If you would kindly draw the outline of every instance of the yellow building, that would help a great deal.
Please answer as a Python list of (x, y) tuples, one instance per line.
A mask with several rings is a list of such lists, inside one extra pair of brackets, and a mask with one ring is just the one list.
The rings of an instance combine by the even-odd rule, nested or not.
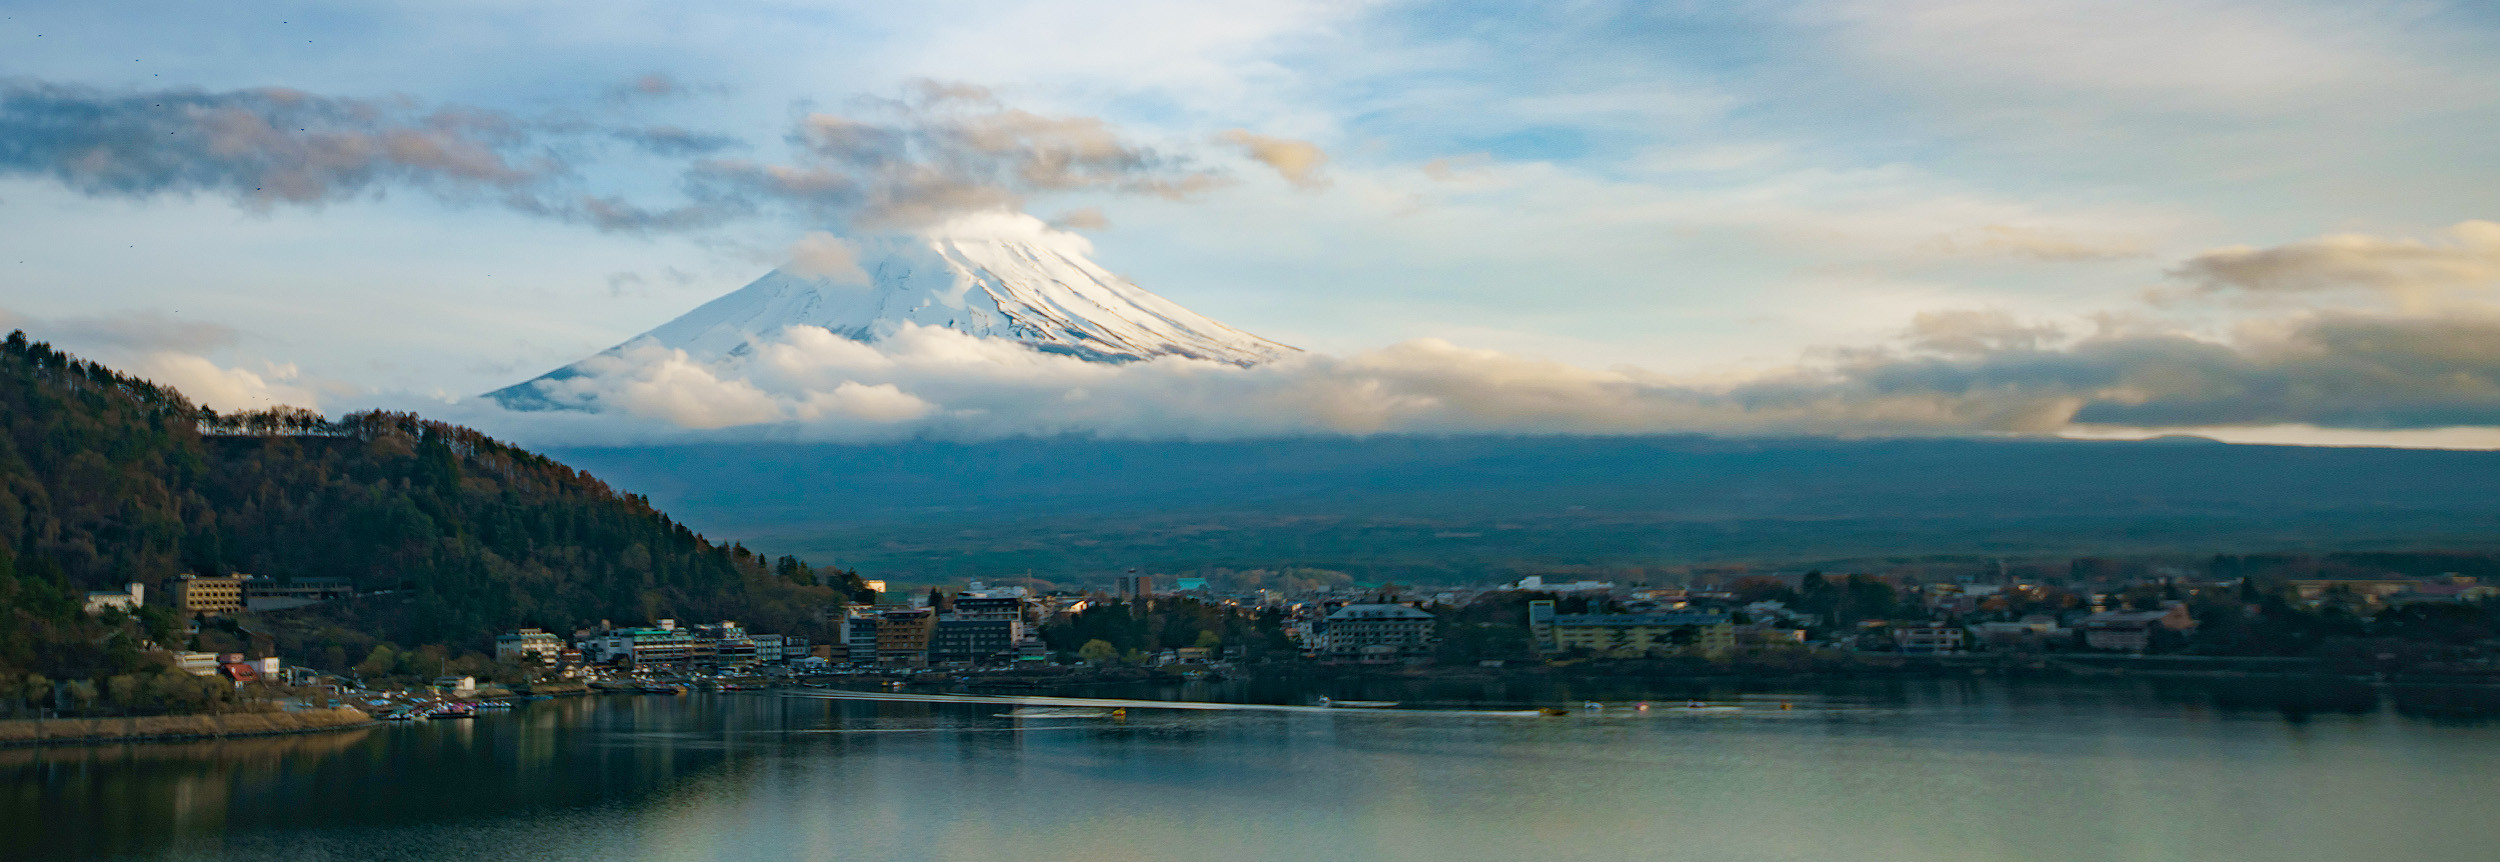
[(189, 576), (177, 577), (173, 584), (173, 595), (175, 608), (184, 616), (201, 615), (218, 615), (238, 613), (244, 609), (244, 582), (250, 577), (245, 575), (215, 577)]
[(1691, 655), (1716, 658), (1731, 654), (1735, 645), (1734, 625), (1722, 614), (1685, 612), (1629, 614), (1556, 614), (1551, 601), (1536, 601), (1529, 604), (1531, 632), (1540, 650), (1550, 654), (1584, 650), (1602, 657), (1635, 658), (1664, 654)]

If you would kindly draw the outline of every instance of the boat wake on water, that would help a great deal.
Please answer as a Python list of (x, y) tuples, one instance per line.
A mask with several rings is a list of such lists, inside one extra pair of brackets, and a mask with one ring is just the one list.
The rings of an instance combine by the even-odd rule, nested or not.
[(1025, 707), (997, 714), (998, 717), (1005, 717), (1029, 719), (1084, 719), (1121, 717), (1115, 709), (1053, 708), (1039, 707)]

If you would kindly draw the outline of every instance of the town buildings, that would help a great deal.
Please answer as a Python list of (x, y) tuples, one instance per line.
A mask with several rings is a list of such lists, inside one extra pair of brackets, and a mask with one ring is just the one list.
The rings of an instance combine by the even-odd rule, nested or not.
[(223, 653), (179, 651), (172, 653), (176, 668), (192, 675), (202, 677), (224, 676), (238, 684), (268, 680), (279, 681), (283, 679), (283, 662), (275, 657), (251, 659), (240, 653)]
[(844, 622), (841, 628), (843, 640), (840, 645), (839, 655), (845, 662), (873, 662), (876, 658), (878, 615), (871, 606), (852, 606), (847, 608)]
[(927, 662), (931, 664), (969, 664), (1014, 656), (1020, 633), (1020, 621), (1003, 619), (972, 619), (951, 618), (935, 620), (927, 650)]
[(345, 578), (325, 577), (307, 577), (282, 580), (254, 577), (242, 583), (244, 610), (261, 612), (303, 607), (351, 598), (356, 594), (352, 583)]
[[(1034, 622), (1041, 603), (1020, 586), (988, 586), (974, 580), (972, 588), (929, 604), (925, 595), (913, 595), (914, 604), (905, 607), (852, 605), (840, 610), (837, 640), (824, 651), (829, 659), (897, 667), (966, 666), (1047, 658), (1047, 649), (1041, 642)], [(826, 621), (833, 622), (835, 614), (828, 612)]]
[(1899, 652), (1907, 654), (1933, 654), (1956, 653), (1962, 652), (1965, 644), (1965, 633), (1963, 627), (1941, 623), (1921, 623), (1890, 627), (1890, 633)]
[(248, 659), (241, 653), (226, 653), (218, 656), (217, 672), (238, 684), (265, 681), (279, 681), (281, 661), (276, 658)]
[(714, 667), (735, 667), (757, 663), (757, 645), (746, 630), (734, 621), (722, 621), (717, 623), (694, 625), (690, 638), (689, 659), (692, 663)]
[(1794, 626), (1763, 623), (1733, 625), (1732, 630), (1733, 642), (1738, 648), (1759, 649), (1790, 649), (1802, 647), (1807, 643), (1808, 630)]
[(543, 630), (524, 628), (496, 637), (496, 658), (501, 661), (570, 667), (586, 664), (633, 668), (680, 669), (723, 669), (781, 663), (810, 656), (810, 643), (804, 636), (755, 633), (730, 620), (683, 627), (675, 619), (663, 619), (649, 627), (613, 627), (603, 621), (599, 627), (577, 631), (570, 646)]
[(172, 586), (173, 607), (184, 616), (217, 616), (238, 613), (244, 610), (244, 584), (250, 579), (250, 575), (210, 576), (184, 575), (174, 578)]
[(1973, 645), (1990, 649), (2045, 650), (2054, 644), (2069, 643), (2073, 640), (2071, 632), (2060, 625), (2056, 617), (2045, 614), (2031, 614), (2019, 620), (1980, 622), (1966, 627)]
[(694, 642), (689, 632), (678, 628), (674, 619), (662, 619), (656, 626), (605, 630), (589, 634), (581, 640), (580, 646), (585, 658), (592, 663), (621, 665), (637, 667), (655, 665), (682, 665), (689, 662), (694, 652)]
[(498, 635), (495, 646), (495, 656), (498, 661), (525, 664), (556, 665), (564, 650), (564, 643), (554, 634), (535, 628), (524, 628), (515, 632)]
[(2385, 597), (2384, 601), (2391, 605), (2426, 603), (2466, 603), (2486, 601), (2500, 597), (2500, 587), (2481, 583), (2478, 577), (2450, 574), (2434, 579), (2417, 581), (2408, 589)]
[(1668, 654), (1714, 657), (1728, 655), (1735, 647), (1734, 627), (1726, 614), (1688, 611), (1614, 614), (1559, 614), (1551, 600), (1537, 600), (1529, 603), (1530, 636), (1540, 651), (1553, 655), (1580, 649), (1603, 657), (1628, 658)]
[(1048, 655), (1031, 620), (1039, 607), (1022, 587), (986, 588), (976, 581), (971, 589), (954, 597), (951, 610), (941, 613), (931, 644), (931, 663), (954, 664), (1041, 659)]
[(2285, 582), (2303, 601), (2316, 603), (2338, 595), (2349, 597), (2360, 604), (2377, 604), (2385, 597), (2413, 590), (2418, 582), (2408, 579), (2295, 579)]
[(1437, 621), (1430, 613), (1402, 604), (1367, 603), (1346, 605), (1327, 615), (1319, 632), (1317, 655), (1324, 660), (1381, 663), (1423, 658), (1431, 654)]
[(141, 583), (128, 583), (124, 591), (90, 591), (85, 594), (84, 612), (90, 615), (100, 614), (109, 609), (134, 614), (144, 602), (145, 588)]
[(2143, 652), (2149, 649), (2158, 633), (2165, 632), (2183, 635), (2198, 626), (2182, 601), (2166, 601), (2160, 610), (2142, 611), (2111, 611), (2093, 614), (2084, 618), (2080, 625), (2086, 646), (2092, 649)]
[(951, 611), (955, 619), (970, 621), (978, 620), (1003, 621), (1022, 623), (1026, 616), (1028, 600), (1017, 595), (978, 595), (968, 592), (954, 597)]
[(1529, 592), (1574, 593), (1604, 593), (1612, 591), (1616, 585), (1610, 582), (1583, 580), (1568, 582), (1547, 582), (1542, 576), (1528, 575), (1514, 583), (1504, 586), (1504, 590)]
[(746, 636), (753, 647), (753, 660), (759, 664), (778, 664), (795, 655), (805, 655), (805, 639), (792, 636), (757, 633)]
[(890, 666), (921, 667), (928, 665), (929, 647), (936, 631), (937, 611), (925, 608), (886, 611), (878, 615), (875, 621), (875, 655), (877, 663)]
[(173, 653), (177, 668), (195, 676), (211, 676), (219, 672), (219, 654), (210, 652), (183, 651)]
[[(280, 580), (244, 574), (221, 576), (179, 575), (169, 583), (172, 607), (185, 617), (230, 615), (245, 612), (266, 612), (309, 606), (351, 598), (357, 592), (348, 578), (310, 577)], [(136, 604), (141, 593), (138, 584), (133, 584), (130, 594)]]

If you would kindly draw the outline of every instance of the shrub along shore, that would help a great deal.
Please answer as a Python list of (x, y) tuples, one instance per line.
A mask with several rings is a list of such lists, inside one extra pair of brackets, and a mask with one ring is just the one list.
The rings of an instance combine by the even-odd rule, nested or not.
[(372, 717), (354, 708), (340, 707), (289, 712), (266, 712), (109, 718), (30, 719), (0, 721), (0, 746), (104, 744), (112, 743), (261, 736), (337, 730), (374, 724)]

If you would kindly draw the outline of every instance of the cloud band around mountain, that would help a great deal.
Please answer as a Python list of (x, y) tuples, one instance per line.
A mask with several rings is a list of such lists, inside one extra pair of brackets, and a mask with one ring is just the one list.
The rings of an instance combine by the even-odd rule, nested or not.
[[(596, 436), (670, 436), (690, 431), (815, 439), (981, 438), (1072, 433), (1125, 437), (1231, 438), (1305, 434), (1432, 433), (1660, 433), (1893, 435), (2054, 434), (2080, 423), (2152, 428), (2300, 424), (2347, 428), (2401, 429), (2500, 424), (2500, 318), (2446, 321), (2328, 314), (2268, 336), (2218, 343), (2173, 333), (2097, 336), (2054, 347), (2001, 346), (1950, 354), (1881, 350), (1826, 367), (1795, 369), (1734, 385), (1704, 386), (1630, 369), (1600, 370), (1424, 339), (1346, 356), (1308, 355), (1247, 369), (1177, 358), (1115, 365), (1080, 360), (943, 329), (911, 326), (879, 345), (862, 344), (810, 327), (789, 329), (737, 357), (706, 362), (677, 351), (634, 346), (584, 365), (582, 375), (542, 385), (553, 400), (604, 411), (603, 419), (627, 421)], [(580, 415), (506, 420), (582, 426)]]
[[(708, 360), (652, 345), (632, 345), (583, 365), (576, 376), (546, 384), (549, 399), (641, 423), (601, 436), (697, 433), (840, 440), (1064, 434), (1204, 438), (1353, 433), (1660, 433), (1897, 435), (2058, 434), (2093, 425), (2147, 429), (2293, 425), (2346, 429), (2401, 430), (2500, 425), (2500, 305), (2445, 306), (2436, 313), (2364, 308), (2320, 308), (2243, 322), (2227, 336), (2140, 321), (2087, 332), (1985, 310), (1923, 313), (1893, 344), (1827, 352), (1822, 359), (1733, 383), (1703, 384), (1636, 369), (1601, 370), (1425, 339), (1345, 356), (1304, 355), (1246, 368), (1180, 359), (1113, 364), (1086, 361), (939, 328), (908, 326), (877, 344), (857, 342), (806, 326), (775, 333), (733, 356)], [(2230, 254), (2272, 258), (2273, 279), (2350, 279), (2350, 255), (2315, 255), (2306, 242)], [(2461, 283), (2462, 263), (2382, 277), (2377, 286), (2398, 289), (2434, 279), (2451, 288)], [(2410, 257), (2419, 243), (2371, 240)], [(576, 417), (551, 417), (542, 420), (581, 429)], [(2481, 222), (2448, 231), (2471, 239)]]

